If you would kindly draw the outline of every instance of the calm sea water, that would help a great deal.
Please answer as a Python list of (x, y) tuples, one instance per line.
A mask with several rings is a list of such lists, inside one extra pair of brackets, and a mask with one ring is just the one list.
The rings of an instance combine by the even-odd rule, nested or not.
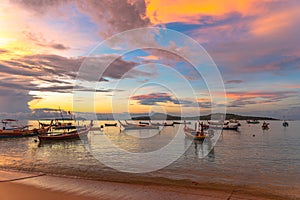
[[(122, 173), (105, 165), (100, 161), (96, 159), (97, 153), (107, 155), (106, 159), (112, 159), (117, 166), (119, 155), (100, 139), (107, 136), (115, 145), (129, 152), (150, 152), (161, 148), (169, 144), (177, 132), (184, 134), (179, 126), (171, 127), (166, 127), (158, 133), (149, 130), (120, 132), (119, 127), (105, 127), (102, 132), (98, 131), (91, 131), (85, 140), (66, 141), (38, 144), (35, 137), (14, 139), (0, 139), (0, 168), (50, 173), (76, 176), (94, 179), (105, 180), (158, 178), (229, 184), (259, 187), (276, 187), (285, 188), (290, 193), (299, 195), (300, 187), (300, 125), (299, 121), (289, 121), (289, 127), (284, 128), (281, 121), (270, 121), (270, 129), (266, 131), (261, 130), (261, 124), (255, 125), (249, 125), (242, 121), (239, 131), (232, 131), (224, 130), (216, 145), (205, 158), (199, 158), (205, 149), (209, 148), (209, 143), (193, 143), (189, 145), (191, 141), (183, 137), (174, 147), (174, 151), (188, 148), (176, 161), (164, 168), (154, 172), (138, 174)], [(30, 124), (36, 125), (36, 121), (29, 121)], [(106, 122), (98, 121), (98, 125)]]

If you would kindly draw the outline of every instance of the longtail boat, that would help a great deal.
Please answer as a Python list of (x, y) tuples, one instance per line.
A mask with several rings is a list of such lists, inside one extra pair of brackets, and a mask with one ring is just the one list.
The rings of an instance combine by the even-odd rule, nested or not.
[(116, 128), (117, 124), (118, 123), (106, 123), (103, 125), (108, 126), (115, 126)]
[(258, 124), (261, 123), (257, 120), (247, 120), (245, 121), (249, 124)]
[(205, 132), (207, 131), (193, 129), (186, 126), (186, 125), (185, 123), (184, 130), (185, 136), (188, 138), (196, 140), (200, 140), (202, 141), (206, 139), (207, 137), (208, 139), (211, 138), (213, 135), (213, 133)]
[(199, 121), (199, 129), (201, 126), (201, 130), (197, 130), (197, 124), (195, 124), (195, 129), (189, 128), (185, 123), (183, 130), (186, 137), (194, 140), (198, 140), (202, 141), (206, 139), (206, 138), (208, 139), (212, 137), (213, 137), (213, 130), (208, 131), (204, 131), (203, 123), (200, 123)]
[(163, 123), (155, 123), (151, 122), (150, 121), (151, 125), (156, 126), (174, 126), (174, 122), (170, 123), (165, 122)]
[(52, 141), (63, 140), (76, 139), (80, 139), (81, 136), (86, 136), (90, 130), (90, 127), (78, 127), (76, 130), (54, 133), (39, 135), (38, 137), (40, 141)]
[(36, 136), (40, 134), (44, 134), (48, 132), (51, 126), (52, 122), (51, 123), (49, 126), (45, 126), (41, 128), (39, 128), (29, 129), (29, 125), (21, 126), (17, 124), (18, 120), (10, 119), (6, 119), (1, 121), (3, 123), (3, 127), (4, 128), (0, 129), (0, 138), (14, 138), (27, 137)]
[(126, 120), (126, 124), (125, 124), (120, 121), (119, 120), (120, 125), (125, 129), (123, 130), (131, 130), (146, 129), (159, 129), (159, 127), (157, 126), (142, 124), (136, 124), (128, 123)]

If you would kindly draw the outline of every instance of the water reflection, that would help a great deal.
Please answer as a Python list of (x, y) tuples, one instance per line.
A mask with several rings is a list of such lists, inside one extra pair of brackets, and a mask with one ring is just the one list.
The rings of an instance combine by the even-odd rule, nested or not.
[[(209, 161), (214, 161), (215, 156), (215, 152), (213, 146), (212, 148), (213, 141), (208, 139), (203, 140), (193, 140), (191, 144), (190, 144), (190, 140), (189, 138), (185, 138), (185, 148), (188, 150), (185, 152), (185, 156), (195, 155), (198, 159), (206, 157), (209, 158)], [(189, 143), (190, 145), (188, 148)]]
[[(78, 175), (79, 171), (92, 177), (98, 173), (98, 177), (102, 176), (104, 171), (111, 175), (112, 169), (106, 167), (92, 156), (99, 153), (106, 154), (108, 159), (117, 160), (120, 155), (112, 153), (112, 149), (107, 144), (103, 143), (103, 137), (107, 138), (111, 141), (118, 147), (131, 152), (145, 153), (159, 149), (168, 144), (174, 137), (177, 133), (183, 136), (173, 147), (173, 152), (177, 151), (181, 148), (187, 149), (181, 158), (159, 174), (153, 173), (152, 176), (175, 176), (179, 178), (185, 178), (192, 174), (191, 178), (198, 180), (202, 180), (203, 174), (209, 174), (209, 178), (213, 177), (235, 183), (273, 184), (294, 186), (299, 183), (300, 147), (299, 122), (290, 122), (289, 127), (282, 127), (282, 122), (273, 120), (270, 124), (270, 128), (264, 135), (260, 125), (249, 125), (243, 122), (239, 132), (226, 130), (220, 136), (217, 144), (210, 152), (209, 150), (215, 141), (206, 140), (202, 142), (190, 140), (185, 138), (182, 129), (177, 124), (173, 127), (165, 127), (160, 133), (148, 138), (136, 138), (149, 136), (153, 133), (145, 131), (139, 131), (128, 134), (128, 132), (120, 132), (118, 127), (104, 127), (103, 131), (91, 131), (85, 140), (76, 140), (41, 143), (34, 142), (37, 137), (30, 138), (0, 139), (0, 167), (5, 168), (24, 169), (22, 170), (50, 171), (54, 173), (70, 173)], [(209, 154), (203, 159), (201, 159), (207, 152)], [(134, 133), (136, 137), (129, 135)], [(128, 157), (129, 162), (132, 158)], [(29, 124), (36, 123), (35, 121)]]
[(156, 136), (161, 133), (161, 130), (157, 129), (142, 129), (138, 130), (124, 130), (120, 132), (123, 133), (127, 135), (128, 136), (129, 136), (142, 139), (151, 138)]

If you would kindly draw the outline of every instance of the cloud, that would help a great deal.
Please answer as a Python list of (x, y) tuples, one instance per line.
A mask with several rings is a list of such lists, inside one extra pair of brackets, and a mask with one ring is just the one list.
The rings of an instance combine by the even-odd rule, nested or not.
[(157, 105), (157, 103), (166, 103), (170, 102), (174, 104), (180, 104), (180, 101), (172, 97), (173, 96), (167, 93), (149, 93), (151, 94), (136, 95), (131, 97), (130, 99), (133, 100), (137, 100), (139, 104), (144, 105)]
[(10, 52), (8, 50), (4, 49), (0, 49), (0, 54), (4, 54)]
[(58, 43), (54, 41), (47, 41), (41, 33), (38, 35), (35, 34), (35, 33), (27, 31), (23, 31), (23, 33), (29, 40), (34, 42), (39, 46), (51, 48), (58, 50), (67, 50), (71, 48), (69, 47), (68, 47), (62, 44)]
[(197, 101), (192, 100), (188, 99), (180, 99), (174, 98), (171, 94), (165, 93), (150, 93), (148, 94), (136, 95), (131, 97), (130, 99), (132, 100), (136, 100), (138, 104), (142, 105), (151, 106), (155, 105), (164, 104), (168, 107), (174, 107), (180, 106), (183, 108), (206, 109), (210, 109), (214, 107), (222, 107), (226, 106), (222, 104), (217, 104), (207, 99), (200, 99)]
[(259, 91), (261, 92), (227, 92), (227, 98), (229, 101), (228, 107), (243, 107), (251, 105), (257, 105), (274, 103), (278, 103), (283, 100), (293, 97), (297, 97), (298, 96), (298, 92), (290, 91), (281, 91), (269, 92), (265, 92)]
[(35, 14), (41, 14), (39, 15), (45, 14), (48, 10), (55, 11), (56, 6), (60, 6), (72, 1), (68, 0), (43, 0), (39, 1), (31, 0), (11, 0), (12, 3), (18, 4), (35, 12)]
[[(152, 22), (157, 23), (168, 23), (176, 21), (176, 22), (193, 23), (197, 23), (200, 17), (209, 15), (212, 16), (217, 16), (222, 15), (225, 13), (238, 12), (243, 14), (247, 14), (250, 10), (256, 6), (255, 1), (252, 0), (248, 1), (227, 0), (226, 3), (221, 3), (217, 0), (201, 0), (203, 1), (194, 0), (186, 1), (182, 0), (176, 1), (169, 0), (161, 1), (157, 0), (153, 0), (148, 2), (147, 9), (147, 15), (151, 20)], [(259, 10), (259, 6), (254, 9)]]
[(0, 89), (0, 112), (4, 112), (13, 113), (22, 112), (26, 113), (31, 111), (30, 110), (28, 107), (28, 102), (32, 100), (33, 98), (32, 96), (28, 95), (29, 94), (25, 92), (20, 90), (12, 89), (6, 89), (6, 88), (1, 86)]
[(144, 0), (132, 0), (128, 1), (108, 0), (91, 0), (87, 1), (83, 0), (56, 0), (46, 1), (24, 0), (15, 0), (11, 1), (19, 5), (20, 5), (24, 8), (34, 11), (37, 15), (45, 15), (51, 13), (58, 14), (58, 17), (63, 17), (64, 13), (57, 8), (64, 6), (69, 5), (75, 5), (79, 11), (90, 17), (93, 21), (95, 23), (99, 26), (100, 34), (105, 37), (111, 36), (113, 34), (135, 28), (145, 27), (150, 25), (150, 21), (146, 15), (146, 4)]
[(228, 80), (227, 79), (226, 84), (230, 84), (234, 83), (235, 84), (239, 84), (243, 82), (242, 80)]
[(135, 28), (145, 27), (150, 25), (150, 21), (147, 17), (145, 11), (146, 13), (146, 5), (144, 0), (132, 0), (128, 1), (108, 0), (101, 0), (103, 1), (93, 0), (88, 1), (82, 0), (77, 0), (76, 4), (79, 10), (84, 13), (91, 17), (92, 20), (106, 31), (100, 30), (101, 34), (106, 37), (116, 33), (122, 32), (128, 30)]

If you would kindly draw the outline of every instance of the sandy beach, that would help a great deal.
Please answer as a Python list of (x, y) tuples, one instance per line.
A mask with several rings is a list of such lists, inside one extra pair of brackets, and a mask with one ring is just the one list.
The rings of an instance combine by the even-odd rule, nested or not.
[(11, 171), (0, 171), (0, 200), (28, 200), (26, 199), (35, 200), (41, 199), (49, 200), (53, 199), (78, 200), (83, 199), (87, 200), (98, 199), (177, 199), (220, 199), (229, 200), (244, 199), (259, 200), (282, 199), (288, 199), (287, 197), (283, 197), (261, 192), (253, 191), (246, 189), (230, 187), (223, 187), (217, 186), (213, 188), (205, 187), (196, 184), (195, 182), (193, 187), (186, 187), (176, 183), (172, 185), (145, 183), (126, 183), (90, 180), (68, 177), (60, 177), (39, 173), (26, 173)]

